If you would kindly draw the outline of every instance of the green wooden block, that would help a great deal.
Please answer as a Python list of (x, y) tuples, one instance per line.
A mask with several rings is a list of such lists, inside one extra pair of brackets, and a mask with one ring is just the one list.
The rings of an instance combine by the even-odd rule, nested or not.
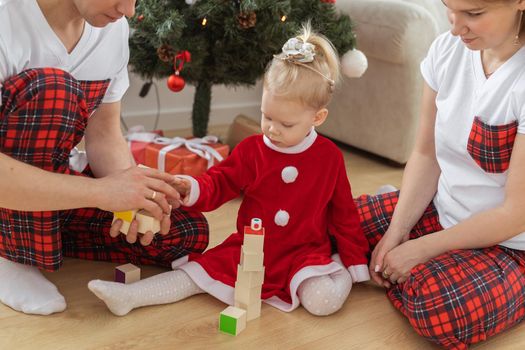
[(239, 308), (230, 306), (221, 312), (219, 320), (219, 329), (220, 331), (228, 334), (235, 335), (239, 334), (246, 326), (246, 311)]

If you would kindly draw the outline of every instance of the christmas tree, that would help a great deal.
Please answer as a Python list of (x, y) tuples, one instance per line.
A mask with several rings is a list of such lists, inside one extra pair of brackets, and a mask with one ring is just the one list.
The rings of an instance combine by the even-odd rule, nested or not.
[(137, 5), (136, 16), (130, 20), (132, 31), (130, 43), (132, 70), (145, 79), (169, 77), (168, 86), (175, 91), (180, 90), (186, 81), (196, 86), (192, 114), (193, 135), (197, 137), (206, 136), (209, 117), (212, 86), (216, 84), (223, 84), (229, 86), (247, 86), (254, 85), (264, 72), (266, 66), (275, 53), (279, 53), (283, 44), (298, 32), (302, 24), (311, 20), (312, 27), (329, 38), (340, 54), (355, 48), (355, 38), (349, 16), (339, 14), (334, 5), (335, 0), (154, 0), (142, 0)]

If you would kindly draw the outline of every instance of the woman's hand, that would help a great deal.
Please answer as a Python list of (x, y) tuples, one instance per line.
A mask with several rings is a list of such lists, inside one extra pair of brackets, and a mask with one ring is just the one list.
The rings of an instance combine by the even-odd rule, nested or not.
[(383, 270), (385, 255), (393, 249), (398, 246), (403, 242), (407, 241), (409, 237), (409, 233), (403, 234), (393, 230), (390, 227), (376, 246), (372, 253), (369, 267), (369, 271), (372, 279), (374, 281), (379, 285), (388, 288), (390, 287), (390, 282), (383, 277), (384, 268)]
[(412, 268), (419, 264), (424, 263), (431, 259), (433, 256), (431, 251), (431, 247), (425, 244), (424, 237), (419, 237), (421, 238), (406, 241), (388, 252), (384, 258), (383, 263), (383, 269), (384, 277), (388, 277), (388, 282), (395, 284), (405, 282), (409, 276)]

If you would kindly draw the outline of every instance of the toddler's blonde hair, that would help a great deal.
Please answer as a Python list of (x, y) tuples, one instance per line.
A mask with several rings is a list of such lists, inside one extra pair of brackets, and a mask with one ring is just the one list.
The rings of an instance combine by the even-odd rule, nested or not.
[[(301, 34), (296, 37), (306, 43), (312, 43), (315, 47), (315, 56), (313, 61), (309, 63), (301, 63), (315, 69), (318, 73), (298, 64), (284, 60), (285, 54), (282, 53), (273, 58), (266, 71), (263, 84), (265, 89), (275, 95), (283, 97), (290, 100), (297, 100), (306, 106), (318, 110), (327, 106), (331, 99), (335, 86), (340, 78), (340, 68), (338, 55), (336, 49), (326, 37), (312, 31), (310, 23), (303, 25)], [(333, 80), (334, 84), (331, 84), (327, 78)]]

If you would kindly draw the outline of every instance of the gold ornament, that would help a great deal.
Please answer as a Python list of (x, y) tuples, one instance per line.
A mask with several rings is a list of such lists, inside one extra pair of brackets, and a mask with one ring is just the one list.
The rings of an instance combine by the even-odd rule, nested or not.
[(237, 17), (240, 27), (244, 29), (248, 29), (253, 27), (255, 26), (257, 21), (256, 14), (256, 13), (252, 11), (253, 12), (245, 13), (241, 12)]

